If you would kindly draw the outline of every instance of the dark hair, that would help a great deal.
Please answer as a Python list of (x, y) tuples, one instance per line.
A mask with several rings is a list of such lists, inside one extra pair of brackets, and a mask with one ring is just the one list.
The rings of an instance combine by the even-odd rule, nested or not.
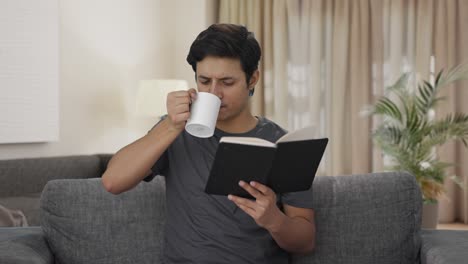
[(245, 73), (247, 83), (249, 82), (252, 75), (258, 68), (258, 64), (261, 56), (261, 50), (259, 44), (255, 38), (253, 33), (248, 31), (246, 27), (240, 25), (230, 24), (213, 24), (205, 30), (200, 33), (191, 45), (189, 53), (186, 60), (192, 67), (195, 73), (197, 62), (202, 61), (205, 57), (210, 56), (236, 58), (240, 59), (240, 61), (242, 68)]

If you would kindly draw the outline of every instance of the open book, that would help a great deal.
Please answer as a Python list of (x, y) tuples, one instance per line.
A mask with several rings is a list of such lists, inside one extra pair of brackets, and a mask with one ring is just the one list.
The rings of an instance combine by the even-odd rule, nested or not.
[(209, 194), (226, 195), (231, 194), (243, 197), (252, 197), (237, 184), (241, 180), (247, 182), (256, 181), (268, 186), (277, 193), (284, 193), (302, 191), (310, 189), (327, 144), (328, 138), (313, 139), (314, 128), (308, 127), (286, 134), (274, 143), (259, 138), (245, 137), (225, 137), (221, 138), (211, 169), (205, 192)]

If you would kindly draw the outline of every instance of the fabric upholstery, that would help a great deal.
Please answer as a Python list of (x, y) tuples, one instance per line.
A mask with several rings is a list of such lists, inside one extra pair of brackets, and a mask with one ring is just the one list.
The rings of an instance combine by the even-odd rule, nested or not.
[(151, 182), (142, 182), (135, 188), (119, 195), (113, 195), (105, 190), (100, 179), (62, 180), (54, 180), (49, 182), (44, 189), (41, 198), (41, 224), (50, 246), (58, 262), (67, 264), (88, 263), (100, 264), (107, 263), (158, 263), (162, 242), (162, 236), (165, 213), (165, 187), (163, 178), (159, 177)]
[(421, 259), (421, 264), (439, 264), (468, 263), (468, 231), (442, 230), (422, 230), (422, 236)]
[[(382, 173), (376, 174), (330, 177), (317, 177), (314, 186), (314, 206), (316, 211), (317, 243), (315, 252), (306, 256), (293, 256), (293, 263), (323, 264), (356, 263), (362, 264), (371, 263), (415, 263), (419, 257), (420, 239), (421, 195), (413, 176), (405, 173)], [(164, 188), (162, 178), (158, 178), (149, 183), (141, 183), (136, 189), (117, 196), (107, 193), (98, 179), (51, 181), (44, 190), (41, 205), (44, 212), (42, 224), (50, 245), (58, 260), (63, 263), (116, 263), (154, 263), (154, 257), (159, 255), (162, 232), (164, 200)], [(158, 185), (151, 187), (145, 184), (154, 184)]]
[(100, 177), (106, 167), (111, 155), (107, 154), (97, 154), (95, 155), (67, 156), (53, 157), (28, 158), (5, 160), (0, 160), (0, 204), (10, 209), (21, 211), (26, 217), (28, 224), (32, 226), (39, 226), (39, 197), (45, 185), (49, 180), (58, 179), (67, 179), (90, 178)]
[(308, 264), (318, 263), (323, 264), (374, 264), (415, 263), (418, 258), (418, 254), (421, 242), (420, 235), (421, 209), (422, 205), (421, 194), (413, 176), (408, 173), (378, 173), (363, 175), (328, 177), (316, 177), (313, 187), (315, 216), (317, 229), (316, 240), (316, 248), (314, 253), (306, 256), (294, 257), (295, 263)]
[(5, 227), (0, 229), (0, 264), (20, 264), (24, 263), (31, 264), (53, 264), (54, 261), (52, 253), (49, 249), (41, 228), (39, 227)]
[[(48, 183), (42, 195), (41, 204), (42, 227), (0, 228), (0, 263), (56, 263), (60, 264), (87, 263), (158, 263), (162, 242), (165, 207), (165, 195), (164, 178), (158, 177), (149, 183), (141, 183), (135, 189), (117, 196), (104, 191), (100, 179), (54, 180)], [(468, 232), (438, 230), (422, 232), (422, 248), (420, 233), (421, 195), (413, 176), (405, 173), (374, 173), (366, 175), (316, 177), (313, 187), (313, 198), (316, 215), (317, 243), (315, 252), (305, 256), (292, 256), (292, 264), (389, 263), (418, 263), (417, 256), (421, 253), (422, 264), (451, 264), (466, 263)], [(101, 157), (66, 157), (49, 159), (50, 164), (26, 160), (26, 163), (52, 167), (46, 170), (50, 178), (87, 178), (91, 176), (99, 177), (106, 165), (109, 155)], [(40, 184), (43, 178), (38, 168), (37, 183), (32, 169), (12, 169), (13, 163), (0, 161), (0, 200), (12, 185), (5, 186), (8, 178), (5, 173), (15, 171), (8, 176), (29, 178), (29, 185)], [(29, 199), (42, 186), (28, 186), (27, 180), (23, 191), (8, 191), (8, 195), (16, 194)], [(82, 165), (64, 165), (65, 161)]]
[(101, 169), (101, 162), (99, 157), (94, 155), (88, 155), (84, 156), (52, 157), (19, 159), (7, 160), (0, 160), (0, 193), (1, 197), (16, 196), (41, 192), (47, 181), (54, 179), (62, 179), (66, 178), (70, 179), (87, 178), (100, 177)]

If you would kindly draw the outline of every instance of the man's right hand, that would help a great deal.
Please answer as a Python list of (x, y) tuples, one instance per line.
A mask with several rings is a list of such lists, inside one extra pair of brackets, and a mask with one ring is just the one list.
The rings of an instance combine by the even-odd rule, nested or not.
[(193, 87), (187, 91), (178, 91), (172, 92), (168, 94), (166, 103), (168, 116), (168, 120), (171, 126), (178, 131), (182, 132), (185, 127), (185, 125), (190, 116), (190, 106), (193, 100), (195, 100), (197, 96), (197, 92)]

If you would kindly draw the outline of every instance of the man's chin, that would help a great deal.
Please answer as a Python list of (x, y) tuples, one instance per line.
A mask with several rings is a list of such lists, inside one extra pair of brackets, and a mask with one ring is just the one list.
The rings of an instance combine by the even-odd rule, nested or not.
[(217, 121), (225, 121), (229, 119), (229, 114), (223, 111), (220, 111), (218, 114)]
[(217, 118), (217, 121), (225, 121), (227, 118), (223, 115), (219, 114)]

